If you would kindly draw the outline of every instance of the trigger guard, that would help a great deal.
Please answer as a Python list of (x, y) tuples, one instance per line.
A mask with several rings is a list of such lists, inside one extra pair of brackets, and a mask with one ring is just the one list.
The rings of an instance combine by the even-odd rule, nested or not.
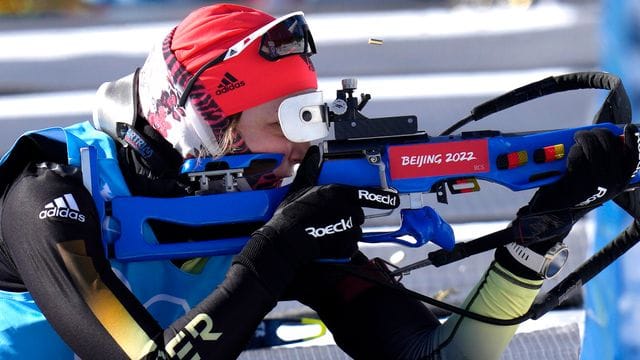
[[(401, 209), (401, 216), (402, 223), (400, 228), (396, 231), (389, 233), (378, 232), (374, 233), (368, 233), (363, 236), (363, 241), (372, 243), (385, 242), (392, 242), (411, 247), (420, 247), (430, 241), (444, 249), (451, 250), (455, 244), (455, 238), (451, 226), (443, 219), (430, 207), (426, 206), (420, 209)], [(407, 236), (414, 237), (415, 242), (404, 240), (400, 237)]]

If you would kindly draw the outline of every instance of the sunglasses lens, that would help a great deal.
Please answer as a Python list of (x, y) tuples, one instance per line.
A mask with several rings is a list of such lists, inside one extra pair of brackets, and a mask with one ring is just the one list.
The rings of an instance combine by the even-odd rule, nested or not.
[(287, 19), (276, 25), (263, 35), (260, 50), (260, 54), (267, 59), (273, 61), (289, 55), (300, 54), (315, 54), (315, 47), (309, 29), (303, 17), (298, 15)]

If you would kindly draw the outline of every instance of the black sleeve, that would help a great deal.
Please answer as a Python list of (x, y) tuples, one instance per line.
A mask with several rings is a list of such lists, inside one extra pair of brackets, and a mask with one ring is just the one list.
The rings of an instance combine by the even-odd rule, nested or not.
[(135, 297), (113, 273), (100, 240), (99, 221), (92, 198), (82, 185), (77, 168), (49, 163), (29, 165), (5, 194), (0, 226), (7, 251), (24, 284), (48, 320), (63, 339), (81, 358), (110, 359), (149, 357), (171, 358), (186, 354), (203, 358), (232, 358), (238, 355), (263, 317), (275, 304), (275, 299), (256, 278), (252, 272), (237, 264), (232, 267), (223, 283), (199, 305), (166, 329), (162, 329)]
[(352, 271), (360, 272), (379, 281), (392, 283), (399, 285), (395, 279), (391, 277), (385, 265), (374, 259), (369, 261), (362, 255), (354, 259), (349, 272), (342, 269), (343, 265), (318, 264), (310, 267), (298, 277), (289, 290), (288, 297), (297, 299), (314, 309), (333, 334), (335, 341), (347, 354), (356, 359), (390, 359), (403, 358), (412, 348), (420, 346), (434, 329), (441, 324), (427, 307), (419, 301), (397, 293), (381, 285), (360, 278), (351, 274)]
[(140, 327), (144, 335), (158, 333), (159, 327), (140, 304), (114, 275), (106, 258), (100, 239), (99, 221), (91, 195), (82, 186), (77, 169), (49, 163), (32, 163), (11, 187), (5, 196), (1, 222), (2, 236), (24, 284), (46, 317), (61, 337), (79, 356), (89, 358), (95, 356), (97, 348), (107, 358), (126, 358), (126, 354), (116, 338), (109, 335), (110, 330), (103, 325), (107, 322), (105, 305), (117, 302), (125, 304), (122, 313), (113, 315), (126, 317), (132, 322), (130, 326)]

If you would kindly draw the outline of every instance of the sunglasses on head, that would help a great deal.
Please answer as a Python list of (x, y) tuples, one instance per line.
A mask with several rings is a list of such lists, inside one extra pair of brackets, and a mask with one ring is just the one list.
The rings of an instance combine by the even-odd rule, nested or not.
[(290, 55), (308, 54), (309, 56), (316, 53), (315, 45), (302, 11), (298, 11), (280, 17), (263, 26), (233, 45), (219, 56), (211, 60), (202, 66), (191, 78), (187, 83), (179, 101), (179, 106), (184, 107), (192, 88), (195, 82), (204, 71), (222, 62), (238, 55), (257, 39), (261, 39), (259, 50), (259, 54), (268, 61), (274, 61)]

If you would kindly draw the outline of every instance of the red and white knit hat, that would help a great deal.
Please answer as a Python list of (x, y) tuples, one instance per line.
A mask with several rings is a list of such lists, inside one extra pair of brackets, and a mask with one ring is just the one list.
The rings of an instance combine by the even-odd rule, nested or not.
[[(308, 55), (287, 56), (273, 61), (267, 60), (259, 54), (260, 41), (255, 41), (239, 54), (207, 69), (196, 80), (184, 108), (177, 105), (187, 83), (203, 65), (227, 51), (231, 46), (273, 20), (272, 16), (258, 10), (242, 6), (227, 4), (219, 4), (198, 9), (193, 12), (168, 34), (162, 43), (154, 47), (140, 71), (138, 91), (141, 109), (150, 124), (172, 144), (186, 158), (200, 155), (203, 149), (213, 155), (221, 155), (219, 142), (229, 123), (228, 116), (284, 96), (306, 90), (317, 89), (317, 75)], [(237, 137), (233, 146), (238, 152), (247, 151), (242, 139)]]

